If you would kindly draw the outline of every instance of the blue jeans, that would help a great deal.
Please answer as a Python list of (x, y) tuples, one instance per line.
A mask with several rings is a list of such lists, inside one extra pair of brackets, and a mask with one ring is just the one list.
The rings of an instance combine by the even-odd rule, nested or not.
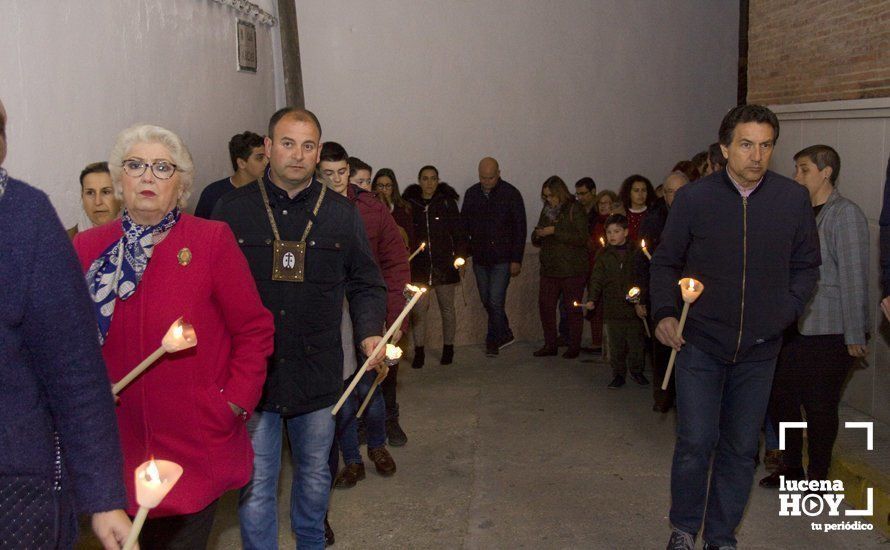
[[(672, 468), (670, 521), (674, 527), (696, 535), (704, 520), (703, 540), (712, 545), (734, 547), (736, 543), (734, 532), (740, 522), (750, 493), (755, 468), (754, 457), (759, 445), (759, 435), (769, 399), (776, 359), (752, 362), (726, 363), (686, 343), (676, 360), (677, 435)], [(712, 456), (713, 462), (710, 479), (708, 474)]]
[[(293, 475), (290, 507), (291, 525), (297, 539), (297, 549), (324, 549), (324, 519), (328, 504), (331, 482), (328, 459), (336, 424), (331, 413), (332, 406), (312, 412), (284, 419), (292, 452)], [(255, 411), (247, 425), (255, 454), (252, 480), (240, 492), (238, 510), (243, 547), (247, 550), (275, 550), (279, 549), (277, 520), (278, 514), (276, 498), (280, 471), (282, 436), (281, 430), (282, 416), (271, 412)]]
[(778, 434), (775, 426), (768, 413), (764, 422), (764, 446), (766, 451), (779, 450), (779, 443)]
[[(346, 401), (337, 415), (337, 441), (342, 452), (345, 465), (363, 463), (359, 448), (357, 412), (368, 393), (372, 384), (378, 373), (374, 370), (365, 373), (353, 392)], [(385, 422), (386, 414), (382, 391), (378, 387), (363, 414), (367, 431), (368, 449), (383, 447), (386, 441)]]
[(488, 315), (488, 325), (486, 339), (486, 343), (497, 345), (513, 337), (505, 311), (506, 294), (510, 279), (510, 263), (502, 263), (486, 266), (477, 265), (474, 261), (473, 268), (481, 301)]

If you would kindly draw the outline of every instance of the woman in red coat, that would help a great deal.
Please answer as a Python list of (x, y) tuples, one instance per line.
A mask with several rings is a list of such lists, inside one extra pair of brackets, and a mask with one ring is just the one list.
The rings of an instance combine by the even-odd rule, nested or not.
[(110, 168), (113, 182), (125, 208), (122, 219), (77, 235), (74, 242), (94, 303), (109, 379), (118, 381), (158, 347), (169, 326), (180, 317), (194, 326), (198, 342), (197, 347), (164, 356), (120, 392), (117, 415), (125, 461), (124, 477), (128, 494), (128, 514), (136, 514), (133, 470), (152, 456), (181, 464), (185, 473), (160, 505), (151, 511), (140, 536), (140, 548), (206, 547), (218, 498), (226, 491), (244, 486), (251, 477), (253, 454), (245, 422), (259, 400), (266, 372), (266, 359), (272, 352), (274, 328), (271, 315), (262, 305), (246, 261), (227, 225), (183, 214), (193, 179), (193, 164), (187, 149), (176, 134), (155, 126), (135, 126), (121, 133), (111, 153)]

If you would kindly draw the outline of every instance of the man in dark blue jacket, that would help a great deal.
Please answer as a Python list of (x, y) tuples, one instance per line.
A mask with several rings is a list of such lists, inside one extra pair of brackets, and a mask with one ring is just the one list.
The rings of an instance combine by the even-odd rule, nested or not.
[(526, 240), (526, 215), (521, 194), (514, 186), (500, 178), (499, 166), (495, 159), (487, 157), (480, 161), (478, 169), (479, 182), (467, 189), (461, 211), (461, 217), (469, 237), (473, 267), (481, 300), (488, 314), (488, 328), (486, 338), (486, 355), (491, 356), (498, 355), (499, 350), (513, 342), (514, 338), (505, 311), (506, 293), (510, 278), (520, 274)]
[[(747, 502), (755, 467), (754, 460), (784, 330), (802, 313), (815, 288), (821, 261), (815, 220), (806, 190), (791, 180), (767, 170), (779, 130), (778, 119), (768, 108), (743, 104), (731, 110), (720, 125), (719, 140), (727, 168), (683, 187), (677, 194), (651, 266), (651, 300), (659, 341), (679, 351), (676, 362), (677, 436), (672, 468), (670, 521), (673, 527), (669, 549), (691, 548), (702, 525), (705, 548), (735, 548), (735, 532)], [(680, 297), (677, 280), (688, 276), (703, 282), (704, 290), (691, 308), (682, 336), (678, 329)]]
[[(336, 426), (331, 411), (342, 390), (343, 359), (341, 326), (344, 298), (348, 301), (356, 341), (368, 357), (380, 341), (386, 313), (386, 286), (372, 255), (365, 229), (356, 207), (344, 197), (328, 190), (314, 175), (319, 158), (321, 130), (316, 115), (303, 109), (283, 108), (271, 117), (265, 145), (270, 165), (263, 179), (227, 193), (217, 203), (212, 217), (229, 223), (248, 261), (264, 305), (275, 315), (275, 346), (259, 407), (248, 423), (254, 450), (253, 480), (240, 492), (239, 515), (244, 548), (278, 548), (277, 509), (276, 500), (281, 458), (282, 420), (287, 431), (295, 470), (291, 487), (291, 524), (302, 549), (324, 549), (325, 539), (324, 522), (331, 484), (328, 460)], [(381, 353), (370, 361), (372, 366), (381, 363)]]

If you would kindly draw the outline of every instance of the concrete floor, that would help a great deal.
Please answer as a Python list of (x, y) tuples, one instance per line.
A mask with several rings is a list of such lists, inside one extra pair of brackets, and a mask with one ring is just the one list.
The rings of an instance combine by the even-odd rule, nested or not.
[[(480, 347), (457, 348), (455, 365), (441, 367), (433, 357), (423, 370), (411, 370), (405, 363), (399, 379), (403, 426), (409, 437), (407, 446), (391, 450), (399, 468), (394, 478), (379, 478), (368, 460), (368, 477), (353, 489), (333, 491), (330, 517), (337, 541), (335, 548), (588, 548), (592, 549), (663, 548), (668, 537), (669, 477), (674, 425), (673, 414), (663, 415), (651, 411), (651, 387), (641, 388), (632, 383), (619, 390), (605, 389), (611, 375), (605, 363), (531, 357), (532, 345), (515, 344), (495, 359), (485, 358)], [(778, 517), (778, 494), (755, 486), (739, 536), (742, 548), (773, 549), (888, 548), (888, 541), (874, 532), (821, 533), (810, 530), (810, 518)], [(217, 549), (241, 548), (233, 493), (223, 498), (209, 548)], [(287, 499), (282, 489), (279, 532), (282, 548), (294, 548), (287, 517)], [(282, 485), (289, 490), (290, 470), (282, 474)]]

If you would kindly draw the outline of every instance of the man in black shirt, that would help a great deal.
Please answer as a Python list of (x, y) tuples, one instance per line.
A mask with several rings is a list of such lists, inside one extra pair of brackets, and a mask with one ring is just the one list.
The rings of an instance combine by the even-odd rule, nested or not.
[(233, 175), (209, 184), (202, 192), (198, 204), (195, 209), (195, 216), (209, 219), (218, 200), (226, 193), (261, 178), (265, 171), (267, 163), (263, 137), (253, 132), (246, 131), (232, 137), (228, 144), (230, 159), (233, 169)]

